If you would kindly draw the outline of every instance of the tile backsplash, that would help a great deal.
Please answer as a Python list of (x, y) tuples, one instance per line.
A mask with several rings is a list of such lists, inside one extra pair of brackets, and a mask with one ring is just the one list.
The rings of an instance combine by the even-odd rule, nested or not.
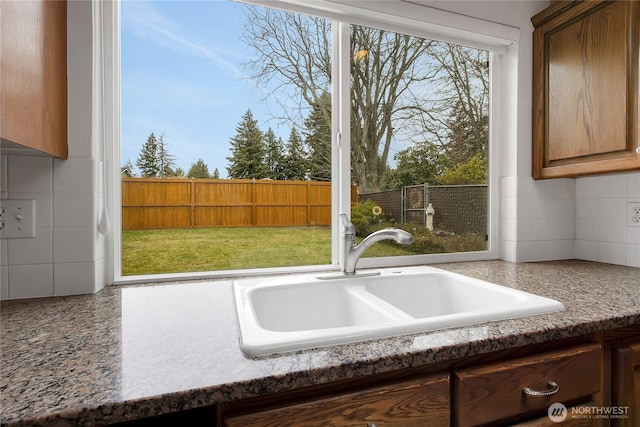
[(640, 267), (640, 227), (631, 226), (627, 224), (628, 202), (640, 202), (640, 173), (623, 174), (580, 178), (576, 180), (575, 204), (576, 208), (575, 231), (575, 258), (631, 266)]

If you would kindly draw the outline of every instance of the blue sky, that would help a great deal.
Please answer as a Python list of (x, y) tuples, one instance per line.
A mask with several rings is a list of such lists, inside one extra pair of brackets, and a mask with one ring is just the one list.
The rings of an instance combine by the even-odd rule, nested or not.
[(244, 19), (244, 5), (223, 0), (193, 1), (138, 1), (128, 0), (121, 3), (121, 33), (122, 165), (129, 159), (135, 165), (141, 147), (151, 132), (157, 135), (164, 133), (169, 152), (176, 157), (177, 165), (187, 172), (191, 164), (199, 158), (203, 159), (212, 173), (217, 167), (221, 177), (226, 177), (227, 159), (230, 155), (229, 142), (243, 114), (250, 108), (263, 131), (270, 127), (286, 142), (290, 129), (279, 128), (276, 120), (270, 120), (268, 108), (261, 99), (265, 94), (246, 76), (243, 65), (251, 54), (241, 40)]

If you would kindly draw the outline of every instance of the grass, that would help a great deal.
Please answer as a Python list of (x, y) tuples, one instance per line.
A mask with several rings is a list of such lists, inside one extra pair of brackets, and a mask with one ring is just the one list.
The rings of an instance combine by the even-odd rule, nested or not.
[[(174, 229), (122, 231), (122, 274), (126, 276), (131, 275), (242, 269), (330, 264), (330, 253), (331, 231), (329, 227), (269, 228), (247, 228)], [(402, 248), (385, 244), (376, 244), (367, 251), (366, 256), (383, 256), (412, 255), (415, 253)]]

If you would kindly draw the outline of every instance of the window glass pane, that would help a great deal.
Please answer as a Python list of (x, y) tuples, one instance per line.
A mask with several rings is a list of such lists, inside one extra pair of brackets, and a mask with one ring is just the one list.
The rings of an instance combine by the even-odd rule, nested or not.
[(329, 264), (331, 260), (331, 119), (331, 23), (327, 20), (224, 1), (126, 1), (121, 4), (122, 194), (122, 275), (244, 269), (253, 268)]
[[(415, 243), (409, 246), (399, 246), (392, 242), (384, 242), (392, 254), (403, 255), (476, 251), (487, 251), (489, 83), (489, 52), (366, 27), (352, 25), (351, 30), (352, 61), (351, 66), (351, 161), (352, 179), (358, 189), (358, 199), (352, 210), (352, 219), (360, 237), (390, 225), (404, 228), (414, 235)], [(378, 256), (370, 251), (364, 256)]]

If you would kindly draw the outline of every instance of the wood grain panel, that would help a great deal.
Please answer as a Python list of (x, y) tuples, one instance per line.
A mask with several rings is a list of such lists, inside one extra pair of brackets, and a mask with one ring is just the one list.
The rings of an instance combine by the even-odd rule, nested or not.
[(626, 149), (627, 92), (627, 63), (628, 39), (626, 35), (627, 28), (625, 24), (626, 4), (619, 2), (603, 7), (572, 24), (548, 35), (548, 79), (549, 83), (547, 160), (551, 161), (618, 151)]
[(2, 113), (0, 120), (1, 138), (15, 143), (66, 159), (68, 155), (67, 132), (67, 96), (66, 1), (5, 1), (2, 4), (3, 15), (0, 27), (1, 54), (0, 61), (0, 74), (2, 78), (0, 89), (0, 105)]
[(223, 419), (223, 427), (262, 427), (266, 426), (325, 427), (335, 426), (348, 427), (366, 427), (368, 423), (374, 423), (379, 426), (417, 427), (432, 426), (449, 426), (450, 420), (449, 374), (444, 374), (376, 387), (358, 392), (317, 399), (312, 401), (250, 413), (234, 415), (227, 414)]
[(640, 426), (640, 342), (614, 348), (612, 355), (612, 404), (615, 406), (628, 408), (628, 418), (615, 419), (611, 424), (615, 426), (625, 427)]
[[(559, 351), (528, 357), (456, 371), (454, 375), (454, 418), (456, 425), (463, 426), (478, 425), (546, 409), (554, 402), (566, 402), (593, 395), (600, 390), (602, 353), (600, 344), (590, 344)], [(528, 387), (537, 390), (546, 390), (548, 381), (555, 381), (561, 387), (557, 393), (548, 397), (533, 397), (524, 395), (523, 388)]]

